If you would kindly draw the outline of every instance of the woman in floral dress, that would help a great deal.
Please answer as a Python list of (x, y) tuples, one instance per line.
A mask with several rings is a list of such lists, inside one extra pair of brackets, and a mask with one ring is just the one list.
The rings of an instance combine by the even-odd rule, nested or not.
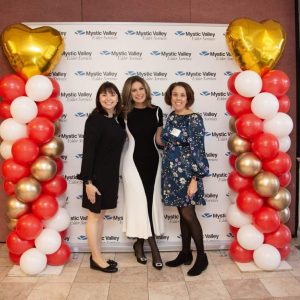
[(162, 134), (162, 140), (165, 145), (162, 164), (162, 192), (164, 204), (168, 206), (176, 206), (180, 215), (180, 225), (182, 237), (182, 250), (175, 260), (167, 262), (166, 265), (170, 267), (176, 267), (182, 264), (191, 264), (193, 259), (191, 249), (191, 236), (193, 239), (197, 249), (197, 258), (193, 267), (188, 271), (188, 275), (192, 276), (199, 275), (208, 265), (207, 257), (204, 252), (202, 228), (195, 212), (195, 205), (205, 205), (203, 185), (202, 178), (208, 175), (209, 171), (209, 165), (205, 153), (204, 140), (205, 130), (202, 118), (199, 114), (193, 112), (190, 107), (194, 102), (194, 93), (191, 87), (187, 83), (181, 82), (171, 84), (165, 95), (165, 102), (175, 110), (169, 116)]

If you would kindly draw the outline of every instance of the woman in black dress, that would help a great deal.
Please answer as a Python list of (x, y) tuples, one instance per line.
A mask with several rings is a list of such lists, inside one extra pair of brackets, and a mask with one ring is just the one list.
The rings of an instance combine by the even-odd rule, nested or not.
[(158, 236), (162, 234), (164, 229), (163, 207), (161, 198), (160, 185), (161, 161), (156, 144), (160, 142), (160, 135), (163, 123), (163, 116), (160, 108), (151, 104), (151, 96), (150, 89), (146, 81), (142, 78), (138, 76), (134, 76), (127, 79), (124, 85), (122, 95), (125, 113), (126, 132), (129, 140), (128, 147), (124, 155), (122, 176), (124, 185), (124, 207), (123, 230), (128, 237), (138, 238), (133, 246), (138, 263), (146, 264), (147, 259), (144, 253), (144, 240), (147, 239), (152, 251), (153, 266), (157, 269), (161, 269), (163, 265), (155, 239), (155, 235)]
[(86, 233), (89, 246), (91, 250), (90, 263), (90, 268), (110, 273), (117, 272), (117, 262), (110, 260), (106, 261), (102, 256), (100, 246), (101, 237), (103, 228), (103, 220), (106, 209), (114, 209), (117, 205), (119, 178), (119, 167), (121, 154), (126, 134), (120, 123), (122, 119), (116, 120), (121, 111), (121, 96), (116, 86), (109, 82), (105, 82), (100, 87), (96, 96), (96, 107), (89, 116), (85, 124), (82, 165), (81, 166), (81, 172), (77, 177), (83, 181), (83, 197), (82, 206), (88, 210), (88, 217), (86, 225)]

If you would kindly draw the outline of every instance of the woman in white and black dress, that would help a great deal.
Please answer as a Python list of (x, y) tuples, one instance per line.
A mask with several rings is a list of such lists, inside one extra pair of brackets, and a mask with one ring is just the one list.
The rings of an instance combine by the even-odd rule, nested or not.
[(89, 246), (91, 250), (90, 263), (90, 268), (109, 273), (118, 272), (117, 263), (112, 260), (107, 261), (103, 258), (100, 247), (103, 227), (103, 220), (106, 209), (114, 209), (117, 205), (119, 178), (119, 167), (121, 154), (126, 135), (124, 128), (124, 123), (122, 119), (118, 118), (121, 112), (121, 96), (116, 86), (109, 82), (105, 82), (99, 87), (96, 97), (96, 107), (89, 116), (85, 124), (82, 165), (81, 166), (81, 172), (76, 178), (83, 180), (83, 196), (82, 207), (88, 209), (88, 217), (86, 225), (86, 233)]
[(147, 264), (147, 259), (144, 253), (144, 240), (148, 240), (152, 252), (153, 266), (160, 270), (163, 266), (162, 262), (155, 238), (163, 233), (164, 229), (163, 207), (161, 197), (160, 185), (161, 161), (156, 144), (160, 142), (160, 135), (163, 124), (163, 117), (162, 110), (157, 106), (151, 105), (151, 94), (149, 86), (145, 80), (138, 76), (134, 76), (127, 79), (124, 85), (122, 95), (127, 136), (129, 140), (128, 147), (124, 156), (123, 168), (124, 198), (124, 215), (123, 230), (128, 237), (137, 238), (133, 246), (138, 263)]

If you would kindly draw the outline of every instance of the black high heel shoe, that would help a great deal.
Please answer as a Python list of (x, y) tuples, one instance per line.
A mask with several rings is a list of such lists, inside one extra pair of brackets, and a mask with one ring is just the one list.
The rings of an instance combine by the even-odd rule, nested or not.
[(100, 266), (92, 259), (92, 254), (90, 257), (90, 268), (94, 270), (101, 271), (107, 273), (114, 273), (118, 271), (118, 267), (117, 269), (116, 266), (114, 266), (110, 265), (105, 268), (104, 268)]
[(163, 267), (163, 263), (161, 262), (155, 262), (153, 261), (152, 263), (153, 267), (157, 269), (157, 270), (161, 270)]
[(138, 263), (142, 264), (146, 264), (147, 262), (147, 258), (143, 252), (142, 255), (143, 256), (139, 256), (137, 252), (136, 245), (137, 247), (137, 243), (136, 241), (133, 245), (133, 247), (137, 261)]
[(191, 251), (186, 253), (185, 253), (181, 251), (175, 259), (171, 261), (166, 262), (166, 265), (169, 267), (177, 267), (183, 264), (186, 265), (190, 265), (192, 262), (193, 258), (192, 253)]

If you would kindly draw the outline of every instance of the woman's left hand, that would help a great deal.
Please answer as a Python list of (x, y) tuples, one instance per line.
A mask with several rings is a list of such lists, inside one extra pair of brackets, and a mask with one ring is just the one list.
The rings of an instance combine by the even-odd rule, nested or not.
[(198, 189), (197, 185), (197, 181), (193, 178), (192, 178), (190, 183), (188, 187), (187, 194), (189, 198), (193, 198), (193, 197), (197, 191)]

